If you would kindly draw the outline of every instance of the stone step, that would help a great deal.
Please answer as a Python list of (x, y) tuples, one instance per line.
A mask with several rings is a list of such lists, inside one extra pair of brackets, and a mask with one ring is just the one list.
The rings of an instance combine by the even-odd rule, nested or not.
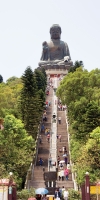
[(65, 136), (67, 135), (67, 131), (65, 127), (64, 130), (61, 126), (60, 129), (58, 126), (58, 130), (57, 133)]
[(64, 137), (65, 136), (66, 138), (67, 134), (67, 133), (65, 129), (64, 130), (63, 132), (61, 127), (61, 130), (59, 130), (57, 131), (58, 135), (60, 134)]
[(40, 173), (39, 175), (33, 176), (33, 180), (37, 182), (37, 180), (42, 181), (43, 181), (43, 176), (44, 175), (40, 176)]
[[(33, 176), (30, 185), (34, 188), (45, 187), (45, 185), (43, 177), (43, 168), (45, 168), (45, 171), (48, 171), (48, 161), (50, 146), (50, 142), (48, 145), (46, 138), (45, 133), (41, 133), (42, 137), (42, 144), (39, 144), (38, 147), (38, 153), (36, 165), (34, 168)], [(64, 111), (57, 111), (57, 120), (60, 115), (61, 117), (61, 124), (58, 123), (58, 119), (54, 125), (54, 123), (52, 124), (53, 130), (56, 130), (56, 125), (57, 127), (57, 133), (62, 135), (62, 139), (61, 142), (57, 141), (56, 140), (56, 135), (54, 138), (52, 133), (52, 143), (54, 148), (53, 148), (51, 152), (54, 158), (55, 154), (60, 155), (60, 156), (63, 160), (62, 154), (63, 156), (63, 153), (59, 153), (59, 148), (63, 147), (61, 146), (66, 146), (67, 150), (68, 148), (67, 130), (66, 118), (65, 113)], [(53, 113), (52, 107), (54, 103), (53, 96), (53, 89), (50, 89), (50, 94), (46, 96), (46, 101), (50, 100), (52, 104), (51, 105), (51, 106), (47, 108), (47, 119), (46, 123), (45, 120), (43, 123), (45, 127), (45, 128), (49, 128), (51, 131), (52, 115), (52, 111)], [(63, 184), (66, 187), (71, 188), (71, 187), (73, 188), (72, 176), (70, 173), (69, 178), (69, 180), (67, 181), (57, 181), (57, 185), (61, 187), (62, 187)], [(39, 162), (38, 161), (40, 157), (44, 160), (43, 167), (39, 166)], [(56, 149), (56, 144), (57, 146), (57, 152)], [(51, 189), (52, 191), (52, 188), (48, 188)], [(68, 158), (69, 160), (69, 155)], [(59, 170), (59, 167), (58, 168)]]
[(60, 145), (63, 143), (67, 143), (68, 145), (68, 140), (64, 139), (61, 139), (61, 142), (58, 138), (57, 140), (57, 144)]
[[(43, 169), (43, 167), (39, 166), (35, 166), (33, 173), (35, 170), (36, 172), (44, 170)], [(45, 167), (45, 170), (49, 169), (47, 168), (49, 167)]]
[(62, 187), (63, 185), (66, 189), (70, 188), (73, 188), (74, 186), (74, 185), (73, 181), (66, 180), (68, 181), (57, 181), (56, 183), (57, 187)]
[(38, 152), (38, 154), (39, 158), (41, 153), (44, 157), (48, 157), (47, 156), (49, 153), (49, 149), (40, 149)]
[(58, 132), (61, 132), (67, 134), (66, 131), (67, 133), (67, 128), (62, 126), (58, 126)]
[(41, 187), (44, 188), (45, 188), (45, 182), (43, 181), (39, 181), (41, 180), (36, 181), (32, 180), (34, 181), (30, 181), (30, 186), (36, 189)]

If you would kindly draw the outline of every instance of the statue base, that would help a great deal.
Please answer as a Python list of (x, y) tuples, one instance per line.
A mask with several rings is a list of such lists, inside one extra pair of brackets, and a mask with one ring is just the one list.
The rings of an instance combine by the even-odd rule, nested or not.
[(65, 75), (69, 72), (67, 71), (71, 68), (70, 67), (74, 66), (73, 65), (72, 61), (71, 63), (66, 62), (68, 63), (60, 64), (61, 65), (55, 64), (48, 64), (40, 65), (42, 66), (37, 68), (41, 70), (43, 67), (45, 70), (47, 75), (59, 75), (57, 76), (61, 75)]

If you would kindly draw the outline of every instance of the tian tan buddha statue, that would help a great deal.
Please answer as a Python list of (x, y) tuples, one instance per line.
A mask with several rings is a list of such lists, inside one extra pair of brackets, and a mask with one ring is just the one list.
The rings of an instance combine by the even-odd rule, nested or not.
[(50, 34), (51, 38), (50, 42), (43, 42), (42, 47), (43, 47), (42, 51), (42, 55), (39, 63), (39, 66), (54, 65), (58, 65), (70, 63), (71, 66), (72, 63), (69, 50), (67, 43), (64, 43), (66, 42), (60, 40), (61, 32), (61, 28), (58, 24), (54, 24), (50, 29)]

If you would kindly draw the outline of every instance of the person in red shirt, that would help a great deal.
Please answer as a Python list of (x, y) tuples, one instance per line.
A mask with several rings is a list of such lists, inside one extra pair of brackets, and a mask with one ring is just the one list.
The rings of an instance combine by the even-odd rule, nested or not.
[(47, 138), (48, 144), (50, 140), (50, 133), (49, 135), (48, 133)]
[(64, 171), (64, 173), (66, 180), (68, 180), (69, 170), (66, 168)]

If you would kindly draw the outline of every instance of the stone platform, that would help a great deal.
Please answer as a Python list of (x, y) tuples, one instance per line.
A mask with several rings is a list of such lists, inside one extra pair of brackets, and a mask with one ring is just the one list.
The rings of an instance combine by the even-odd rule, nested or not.
[(67, 74), (69, 69), (72, 67), (72, 63), (67, 63), (63, 64), (59, 64), (61, 65), (55, 64), (49, 64), (45, 65), (47, 64), (40, 66), (42, 67), (39, 67), (37, 68), (41, 70), (43, 67), (46, 71), (46, 74), (49, 75), (55, 75), (53, 74), (58, 75), (66, 75)]

